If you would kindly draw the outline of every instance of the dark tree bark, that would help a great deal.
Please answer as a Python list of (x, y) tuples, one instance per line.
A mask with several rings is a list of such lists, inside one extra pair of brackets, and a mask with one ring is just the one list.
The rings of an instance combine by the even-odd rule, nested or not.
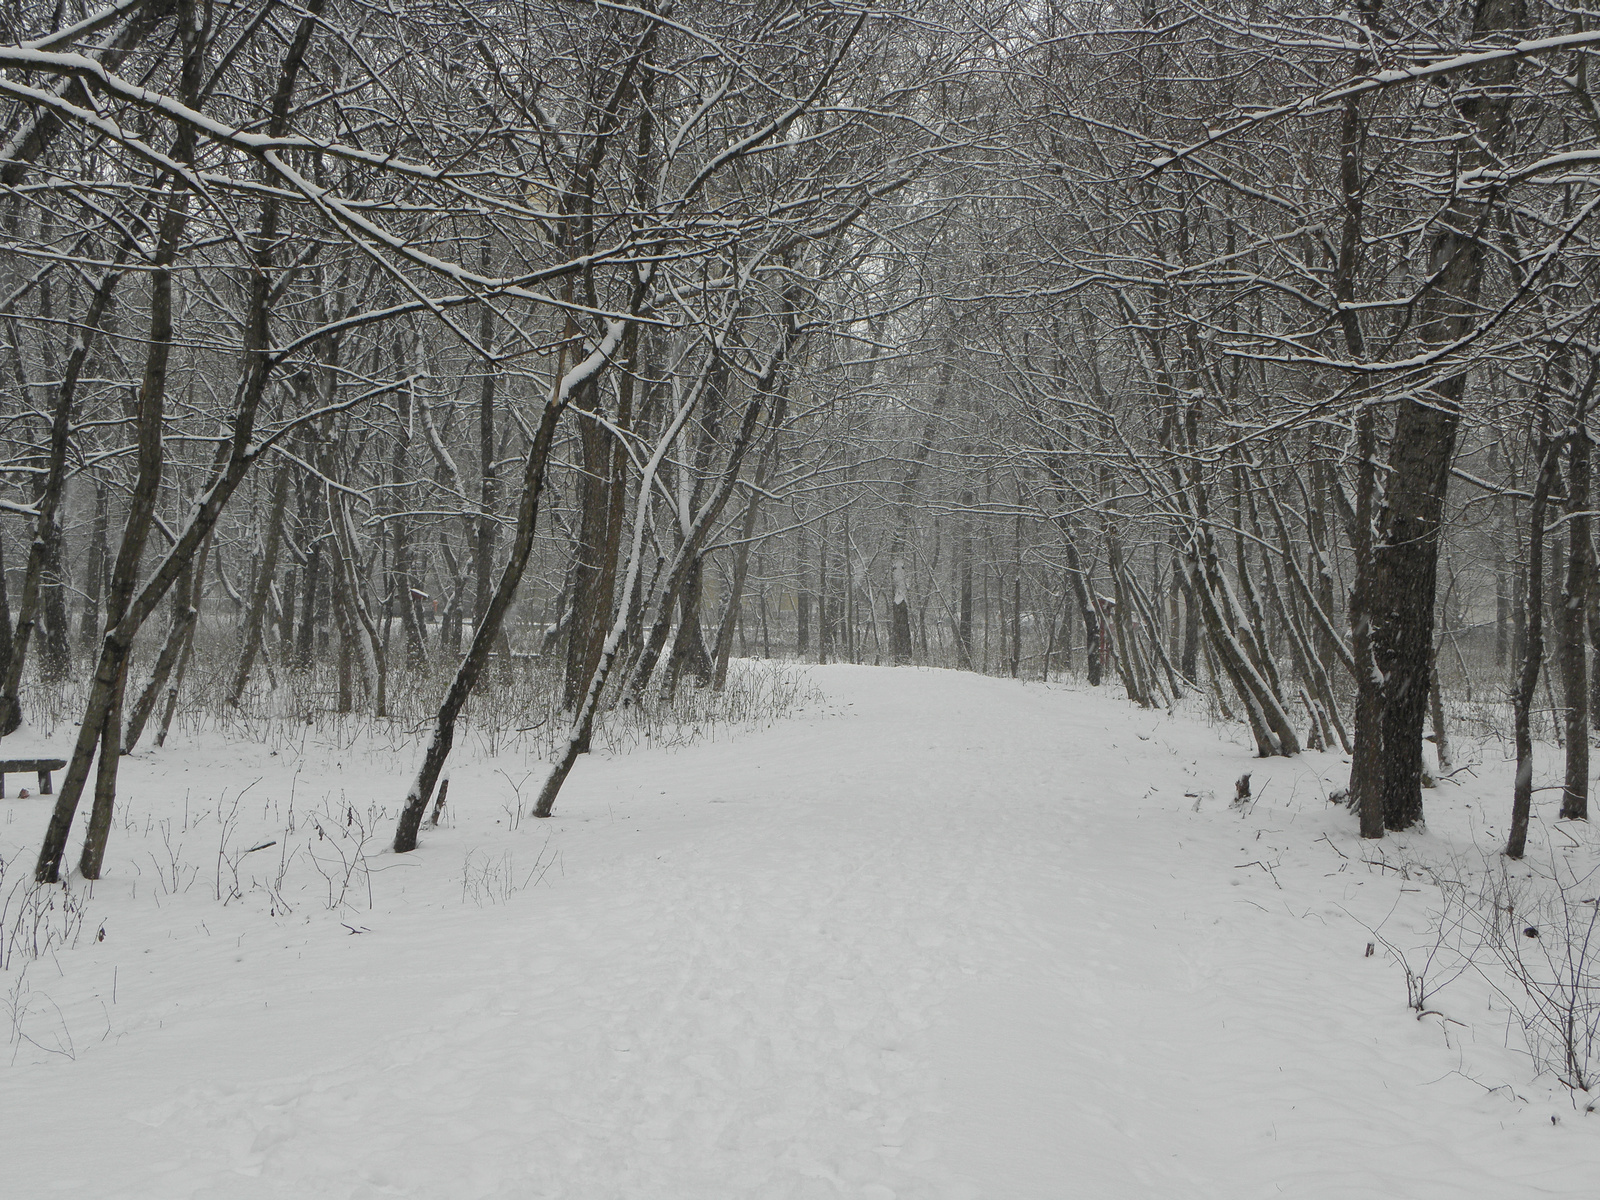
[(828, 536), (827, 519), (825, 515), (819, 522), (817, 528), (817, 576), (818, 586), (816, 596), (817, 662), (824, 665), (828, 662), (832, 646), (832, 627), (828, 578)]
[[(119, 698), (134, 638), (193, 556), (203, 547), (227, 501), (265, 447), (254, 443), (256, 415), (275, 365), (270, 352), (271, 271), (279, 211), (279, 200), (270, 193), (262, 201), (260, 225), (252, 236), (253, 261), (248, 290), (243, 377), (228, 439), (219, 449), (227, 465), (209, 481), (176, 542), (123, 613), (118, 606), (117, 571), (113, 571), (106, 634), (79, 728), (79, 735), (34, 869), (37, 882), (56, 882), (71, 826), (98, 742), (104, 751), (81, 865), (85, 878), (98, 878), (109, 829), (121, 730)], [(174, 251), (181, 231), (187, 193), (175, 189), (164, 218), (152, 276), (152, 335), (140, 397), (141, 461), (149, 438), (160, 451), (160, 409), (155, 407), (153, 427), (145, 419), (164, 385), (167, 348), (170, 342), (170, 279), (163, 304), (157, 279), (170, 268), (169, 246)], [(325, 0), (310, 0), (285, 55), (266, 128), (270, 136), (283, 135), (294, 86)], [(187, 2), (178, 24), (184, 49), (180, 94), (190, 104), (197, 99), (203, 61), (201, 27)], [(181, 125), (175, 155), (183, 162), (193, 158), (193, 131)], [(137, 555), (130, 555), (129, 570), (138, 568)], [(165, 329), (156, 323), (164, 306)], [(130, 527), (137, 508), (130, 505)]]
[(6, 582), (3, 542), (3, 536), (0, 536), (0, 680), (8, 675), (13, 651), (13, 627)]
[[(421, 621), (416, 598), (417, 582), (413, 574), (409, 518), (406, 512), (411, 495), (409, 456), (414, 405), (413, 386), (400, 387), (396, 393), (397, 419), (391, 465), (390, 519), (392, 543), (391, 578), (390, 585), (392, 601), (398, 609), (405, 641), (407, 665), (414, 669), (426, 665), (428, 658), (425, 630)], [(396, 362), (402, 359), (397, 347)]]
[[(972, 510), (975, 500), (975, 495), (969, 478), (965, 478), (959, 497), (960, 510), (953, 554), (958, 596), (958, 613), (956, 629), (958, 669), (974, 670), (973, 643), (973, 559)], [(970, 457), (971, 445), (964, 445), (961, 452), (963, 463)]]
[[(735, 547), (732, 576), (713, 651), (714, 659), (712, 687), (720, 692), (725, 686), (735, 627), (739, 617), (751, 559), (761, 502), (765, 495), (787, 406), (787, 387), (779, 394), (769, 426), (770, 430), (757, 465), (754, 482), (739, 529), (739, 544)], [(764, 595), (762, 613), (764, 639), (766, 638)]]
[[(612, 622), (615, 599), (617, 563), (626, 490), (625, 453), (610, 431), (586, 414), (599, 414), (599, 388), (592, 382), (574, 397), (573, 408), (579, 412), (578, 427), (580, 458), (577, 491), (579, 517), (570, 586), (572, 604), (562, 698), (562, 711), (574, 711), (599, 659), (605, 636)], [(625, 428), (632, 415), (618, 412), (618, 425)], [(631, 371), (624, 373), (631, 387)]]
[(199, 603), (204, 584), (204, 570), (207, 557), (204, 547), (192, 564), (181, 572), (173, 589), (172, 618), (168, 633), (146, 683), (129, 715), (122, 743), (123, 752), (135, 747), (164, 690), (169, 696), (169, 710), (175, 706), (177, 686), (181, 677), (177, 672), (178, 665), (185, 661), (192, 645), (199, 614)]
[[(56, 516), (64, 481), (71, 428), (71, 415), (78, 385), (94, 335), (104, 318), (120, 275), (115, 269), (106, 272), (98, 283), (84, 319), (84, 331), (67, 358), (56, 392), (43, 484), (36, 495), (37, 516), (16, 611), (10, 658), (0, 692), (0, 737), (14, 732), (21, 722), (20, 689), (31, 637), (38, 622), (40, 602), (52, 546), (60, 544)], [(118, 250), (118, 267), (127, 250)]]
[(482, 619), (475, 623), (472, 640), (440, 707), (420, 767), (404, 801), (393, 844), (396, 854), (415, 850), (420, 826), (453, 743), (457, 720), (500, 635), (504, 619), (514, 599), (531, 552), (544, 481), (556, 429), (573, 390), (604, 369), (623, 331), (620, 323), (610, 327), (606, 338), (589, 357), (566, 374), (545, 407), (526, 454), (516, 528), (508, 558)]
[(808, 586), (808, 570), (809, 548), (808, 527), (802, 521), (796, 531), (796, 587), (795, 592), (796, 614), (796, 657), (803, 657), (809, 650), (810, 637), (811, 597)]
[(1073, 540), (1065, 536), (1065, 550), (1068, 567), (1068, 578), (1081, 612), (1085, 631), (1086, 679), (1090, 686), (1098, 686), (1102, 683), (1103, 669), (1101, 649), (1102, 637), (1101, 624), (1098, 607), (1094, 600), (1092, 580), (1088, 576)]
[(1586, 429), (1584, 404), (1577, 404), (1569, 445), (1566, 510), (1569, 544), (1559, 617), (1560, 659), (1565, 705), (1566, 770), (1560, 814), (1563, 819), (1587, 819), (1590, 756), (1588, 735), (1589, 671), (1585, 628), (1595, 567), (1589, 515), (1591, 442)]
[(897, 665), (910, 661), (913, 656), (909, 595), (909, 574), (906, 560), (913, 514), (912, 504), (937, 432), (939, 417), (948, 397), (953, 369), (953, 346), (947, 341), (944, 346), (933, 403), (924, 421), (910, 460), (905, 466), (897, 483), (894, 499), (894, 522), (889, 554), (892, 591), (890, 625), (891, 661)]
[(1517, 759), (1510, 829), (1505, 854), (1512, 859), (1519, 859), (1524, 855), (1531, 808), (1533, 762), (1532, 755), (1531, 712), (1543, 658), (1543, 602), (1542, 597), (1544, 528), (1548, 499), (1558, 472), (1559, 445), (1548, 438), (1547, 419), (1541, 415), (1536, 454), (1539, 466), (1528, 517), (1529, 534), (1523, 604), (1525, 636), (1523, 657), (1513, 698), (1514, 742)]
[[(701, 558), (705, 541), (732, 494), (763, 409), (797, 339), (798, 333), (791, 309), (778, 347), (758, 377), (719, 478), (710, 496), (696, 510), (662, 586), (658, 588), (642, 622), (652, 631), (635, 669), (635, 691), (649, 679), (664, 640), (671, 610), (688, 570)], [(564, 749), (541, 788), (533, 810), (536, 818), (548, 817), (569, 773), (588, 741), (609, 671), (626, 630), (625, 611), (614, 625), (579, 709), (574, 715)], [(643, 522), (638, 518), (624, 588), (631, 591), (642, 557)], [(659, 455), (647, 469), (647, 476), (641, 483), (641, 494), (647, 494)]]
[(109, 521), (105, 482), (97, 475), (94, 480), (94, 510), (84, 580), (85, 601), (80, 621), (79, 642), (81, 650), (86, 654), (93, 652), (101, 632), (102, 601), (106, 582), (106, 568), (108, 560)]
[[(1383, 678), (1382, 791), (1385, 826), (1398, 831), (1423, 820), (1421, 788), (1423, 728), (1427, 713), (1428, 655), (1433, 642), (1439, 537), (1448, 480), (1459, 427), (1466, 374), (1461, 371), (1435, 383), (1427, 395), (1406, 395), (1398, 403), (1388, 462), (1387, 508), (1384, 537), (1375, 550), (1372, 606), (1374, 655)], [(1418, 302), (1418, 341), (1425, 350), (1443, 351), (1470, 332), (1476, 321), (1486, 242), (1482, 232), (1492, 217), (1494, 191), (1456, 190), (1438, 222), (1429, 251), (1430, 284)], [(1462, 124), (1460, 170), (1497, 163), (1508, 134), (1517, 59), (1506, 59), (1473, 72), (1454, 100)], [(1526, 26), (1523, 0), (1476, 0), (1471, 32), (1482, 39)]]
[(310, 670), (315, 660), (319, 593), (326, 585), (322, 577), (323, 546), (326, 524), (320, 501), (322, 489), (315, 481), (302, 478), (299, 483), (298, 526), (305, 543), (305, 562), (301, 577), (301, 599), (299, 605), (299, 623), (294, 642), (293, 665), (298, 670)]
[(190, 607), (197, 619), (191, 622), (175, 667), (167, 680), (165, 701), (154, 741), (157, 748), (163, 747), (176, 711), (178, 695), (194, 648), (200, 602), (203, 595), (203, 579), (207, 555), (204, 546), (198, 557), (190, 603)]
[[(484, 375), (480, 387), (478, 411), (478, 451), (480, 475), (479, 513), (476, 522), (473, 550), (475, 585), (472, 618), (475, 626), (483, 620), (492, 599), (494, 579), (494, 563), (497, 523), (494, 516), (499, 500), (499, 484), (495, 459), (496, 447), (495, 411), (498, 371), (495, 363), (490, 361), (483, 364)], [(479, 336), (482, 345), (489, 348), (495, 329), (493, 306), (484, 303), (481, 307)], [(490, 260), (490, 240), (485, 236), (482, 248), (482, 261), (486, 273)]]

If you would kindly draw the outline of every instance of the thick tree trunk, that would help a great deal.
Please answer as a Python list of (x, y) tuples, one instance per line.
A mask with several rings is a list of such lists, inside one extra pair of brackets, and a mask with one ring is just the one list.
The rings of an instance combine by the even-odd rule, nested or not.
[[(1432, 645), (1440, 529), (1466, 380), (1464, 373), (1438, 381), (1427, 395), (1404, 395), (1399, 401), (1390, 447), (1385, 538), (1376, 549), (1373, 593), (1374, 653), (1383, 678), (1382, 787), (1385, 824), (1390, 829), (1406, 829), (1422, 821), (1422, 734), (1427, 708), (1428, 653)], [(1483, 231), (1493, 214), (1494, 191), (1457, 190), (1439, 220), (1427, 263), (1433, 281), (1418, 302), (1418, 342), (1427, 350), (1452, 346), (1475, 326), (1486, 241)], [(1462, 122), (1461, 170), (1496, 164), (1508, 133), (1517, 61), (1512, 59), (1473, 72), (1455, 103)], [(1485, 39), (1526, 25), (1523, 0), (1476, 0), (1472, 33)]]
[(688, 568), (678, 589), (679, 617), (665, 674), (664, 692), (670, 698), (686, 672), (693, 675), (698, 686), (704, 687), (710, 682), (712, 671), (710, 655), (705, 646), (700, 616), (703, 590), (704, 557), (696, 553), (690, 560)]
[[(573, 608), (568, 634), (562, 703), (564, 712), (574, 711), (597, 664), (607, 632), (613, 622), (617, 565), (625, 489), (624, 459), (612, 433), (597, 421), (581, 414), (598, 414), (600, 389), (591, 382), (574, 398), (574, 408), (579, 411), (578, 427), (581, 468), (577, 485), (579, 516), (571, 583)], [(618, 421), (624, 428), (629, 418), (619, 413)]]
[(50, 533), (40, 594), (42, 637), (39, 671), (41, 683), (60, 683), (69, 677), (71, 670), (70, 624), (66, 597), (68, 589), (64, 536), (57, 524)]

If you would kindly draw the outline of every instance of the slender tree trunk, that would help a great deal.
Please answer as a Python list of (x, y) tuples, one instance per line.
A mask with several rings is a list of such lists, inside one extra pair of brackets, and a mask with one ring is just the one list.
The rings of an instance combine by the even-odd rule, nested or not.
[(1356, 416), (1358, 457), (1355, 518), (1352, 531), (1352, 550), (1355, 561), (1355, 582), (1348, 607), (1354, 667), (1352, 671), (1357, 691), (1354, 738), (1349, 789), (1352, 805), (1359, 813), (1361, 837), (1372, 839), (1381, 838), (1385, 832), (1383, 735), (1383, 677), (1376, 659), (1373, 637), (1375, 522), (1378, 499), (1376, 418), (1370, 405), (1362, 405)]
[[(179, 693), (194, 647), (201, 601), (204, 593), (204, 577), (211, 537), (208, 533), (207, 542), (201, 546), (192, 575), (189, 608), (194, 615), (189, 622), (176, 665), (166, 679), (165, 701), (161, 718), (154, 741), (157, 748), (163, 747), (175, 713)], [(137, 737), (130, 737), (126, 743), (130, 748)], [(179, 588), (183, 584), (180, 576)]]
[[(494, 564), (497, 523), (494, 516), (499, 500), (499, 485), (496, 462), (495, 412), (498, 375), (497, 364), (491, 360), (483, 364), (484, 375), (480, 387), (478, 411), (478, 452), (480, 476), (479, 513), (476, 522), (473, 552), (475, 587), (472, 615), (474, 629), (484, 619), (492, 599), (494, 584)], [(491, 346), (495, 328), (495, 316), (492, 304), (482, 304), (480, 308), (480, 343), (485, 347)], [(486, 274), (491, 262), (491, 241), (486, 235), (482, 244), (481, 262)]]
[(1514, 740), (1517, 762), (1510, 829), (1505, 854), (1512, 859), (1520, 859), (1524, 854), (1531, 809), (1533, 763), (1531, 729), (1531, 712), (1544, 653), (1542, 630), (1543, 544), (1547, 502), (1557, 471), (1558, 444), (1550, 442), (1545, 418), (1541, 416), (1537, 450), (1539, 465), (1528, 518), (1529, 534), (1523, 603), (1525, 636), (1524, 653), (1513, 698)]
[(261, 647), (265, 626), (266, 611), (275, 578), (288, 491), (290, 466), (287, 462), (279, 467), (271, 488), (265, 540), (260, 567), (250, 599), (242, 632), (240, 657), (227, 693), (226, 701), (231, 707), (239, 704), (253, 665)]
[[(969, 481), (963, 487), (959, 501), (961, 509), (955, 541), (954, 563), (958, 588), (957, 663), (959, 669), (974, 670), (973, 643), (973, 546), (971, 513), (975, 497)], [(970, 454), (970, 446), (963, 446), (963, 460)]]
[[(56, 514), (64, 482), (71, 430), (71, 416), (77, 389), (93, 338), (107, 312), (120, 272), (112, 268), (100, 278), (84, 320), (84, 332), (68, 355), (56, 393), (43, 483), (36, 497), (37, 515), (15, 615), (10, 656), (0, 694), (0, 737), (14, 732), (21, 723), (20, 690), (30, 641), (39, 619), (40, 595), (45, 579), (52, 544), (57, 543)], [(119, 266), (127, 250), (119, 250), (115, 266)]]
[(1561, 662), (1565, 707), (1566, 769), (1561, 810), (1562, 819), (1587, 819), (1590, 759), (1588, 733), (1589, 672), (1585, 628), (1595, 567), (1589, 517), (1591, 448), (1582, 404), (1578, 406), (1569, 446), (1566, 513), (1568, 525), (1569, 545), (1560, 614)]
[(323, 489), (313, 481), (305, 480), (299, 510), (299, 525), (306, 542), (298, 631), (295, 639), (294, 666), (301, 671), (310, 670), (315, 660), (318, 600), (320, 590), (326, 586), (322, 576), (322, 563), (326, 521), (319, 500)]
[[(176, 541), (124, 613), (118, 601), (118, 572), (113, 569), (106, 633), (79, 727), (79, 735), (35, 866), (36, 882), (56, 882), (69, 833), (98, 742), (105, 745), (81, 866), (86, 878), (98, 878), (111, 821), (120, 726), (120, 691), (134, 637), (175, 582), (180, 571), (203, 546), (227, 502), (261, 452), (254, 439), (256, 415), (275, 365), (269, 352), (270, 274), (277, 235), (278, 198), (269, 191), (262, 201), (262, 221), (252, 238), (254, 257), (248, 286), (244, 370), (228, 440), (218, 446), (227, 466), (213, 474)], [(160, 441), (159, 400), (165, 385), (166, 347), (170, 340), (170, 282), (159, 284), (181, 232), (188, 194), (176, 191), (167, 211), (152, 273), (152, 336), (140, 398), (141, 465), (147, 449), (145, 439), (153, 440), (159, 468)], [(325, 0), (310, 0), (285, 55), (266, 128), (268, 136), (282, 137), (297, 76)], [(203, 61), (202, 26), (186, 0), (177, 23), (184, 49), (180, 95), (191, 104), (198, 99)], [(175, 155), (183, 162), (193, 158), (193, 134), (181, 125)], [(142, 501), (137, 483), (129, 517), (130, 532)], [(154, 423), (145, 421), (147, 398), (155, 408)], [(118, 566), (132, 548), (125, 533)], [(166, 326), (160, 329), (153, 318), (164, 306)], [(129, 571), (138, 568), (138, 556), (130, 554)]]
[(1448, 735), (1447, 721), (1439, 675), (1437, 645), (1432, 650), (1430, 665), (1430, 709), (1437, 764), (1441, 775), (1452, 770), (1452, 755)]
[[(653, 652), (648, 644), (636, 668), (636, 681), (649, 679), (660, 646), (654, 639), (682, 586), (682, 579), (702, 554), (704, 542), (733, 492), (764, 405), (799, 335), (792, 317), (787, 322), (781, 342), (757, 380), (718, 483), (699, 508), (684, 535), (664, 585), (658, 589), (640, 624), (652, 629)], [(541, 788), (533, 813), (537, 818), (548, 818), (562, 786), (587, 742), (605, 683), (627, 628), (627, 611), (624, 607), (607, 638), (602, 655), (569, 730), (564, 749)], [(624, 593), (631, 592), (642, 560), (645, 510), (641, 504), (636, 513), (633, 541), (624, 582)], [(641, 495), (648, 495), (656, 469), (672, 437), (665, 436), (641, 476)], [(678, 420), (686, 418), (690, 408), (685, 408)]]
[(809, 650), (810, 632), (811, 598), (808, 586), (808, 570), (809, 548), (808, 527), (802, 522), (796, 532), (796, 658), (803, 658)]
[(739, 617), (762, 499), (766, 493), (787, 400), (787, 387), (778, 399), (774, 417), (769, 423), (771, 431), (765, 443), (740, 527), (739, 544), (735, 547), (732, 577), (715, 643), (712, 687), (720, 692), (725, 686), (735, 625)]
[(828, 574), (828, 553), (827, 520), (824, 516), (817, 527), (817, 574), (818, 586), (816, 598), (817, 610), (817, 622), (818, 664), (827, 664), (832, 647), (832, 624), (829, 599)]
[[(393, 556), (391, 567), (391, 590), (393, 603), (398, 607), (405, 644), (407, 665), (414, 669), (424, 667), (428, 659), (425, 630), (419, 617), (416, 599), (417, 582), (413, 574), (409, 518), (406, 512), (411, 491), (409, 457), (414, 406), (414, 382), (400, 388), (396, 392), (398, 419), (393, 448), (390, 522), (392, 526)], [(398, 348), (395, 356), (397, 365), (402, 361)]]
[[(137, 474), (107, 596), (106, 624), (109, 629), (121, 623), (131, 601), (159, 493), (163, 466), (163, 418), (173, 327), (172, 265), (187, 217), (188, 192), (174, 188), (163, 223), (162, 243), (151, 279), (149, 348), (137, 404)], [(131, 638), (127, 646), (115, 646), (109, 636), (97, 679), (103, 708), (93, 723), (86, 717), (80, 729), (100, 743), (93, 804), (79, 867), (86, 879), (98, 879), (110, 828), (123, 730), (121, 716)], [(71, 784), (81, 788), (93, 748), (81, 739), (62, 786), (62, 798)], [(198, 73), (197, 30), (185, 35), (190, 53), (184, 74)]]
[(514, 599), (532, 549), (540, 499), (554, 435), (573, 388), (587, 381), (605, 367), (621, 338), (624, 322), (613, 323), (604, 339), (590, 356), (566, 373), (545, 408), (526, 455), (516, 528), (507, 562), (481, 619), (475, 623), (473, 638), (440, 707), (417, 774), (404, 800), (393, 845), (396, 854), (415, 850), (421, 822), (453, 743), (456, 721), (488, 659), (491, 648), (500, 635), (504, 619)]
[(94, 480), (94, 514), (91, 529), (84, 581), (85, 600), (79, 628), (79, 645), (83, 654), (92, 654), (101, 633), (102, 602), (106, 581), (106, 566), (108, 558), (109, 518), (105, 482), (97, 475)]
[(0, 532), (0, 680), (8, 676), (13, 650), (13, 626), (6, 583), (3, 542), (3, 532)]

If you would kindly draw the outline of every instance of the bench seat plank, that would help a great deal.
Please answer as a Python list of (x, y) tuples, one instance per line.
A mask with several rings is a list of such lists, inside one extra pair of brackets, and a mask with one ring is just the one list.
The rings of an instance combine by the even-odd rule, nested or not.
[(5, 798), (5, 775), (9, 773), (18, 773), (28, 771), (36, 772), (41, 795), (52, 795), (51, 772), (66, 767), (66, 760), (39, 758), (37, 759), (0, 759), (0, 799)]

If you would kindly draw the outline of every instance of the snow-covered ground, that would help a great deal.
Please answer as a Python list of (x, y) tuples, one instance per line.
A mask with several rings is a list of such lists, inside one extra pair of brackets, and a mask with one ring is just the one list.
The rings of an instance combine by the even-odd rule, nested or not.
[[(446, 821), (409, 857), (383, 851), (411, 760), (410, 742), (202, 741), (130, 757), (106, 877), (87, 898), (80, 880), (44, 913), (19, 907), (48, 800), (0, 801), (7, 939), (0, 1069), (0, 1195), (113, 1197), (768, 1198), (1069, 1198), (1576, 1197), (1600, 1194), (1600, 1117), (1535, 1064), (1457, 895), (1478, 895), (1494, 878), (1510, 776), (1494, 744), (1457, 750), (1476, 765), (1429, 794), (1429, 831), (1363, 846), (1351, 815), (1324, 800), (1348, 769), (1335, 754), (1261, 762), (1230, 726), (1133, 708), (1112, 688), (1043, 687), (950, 672), (839, 667), (812, 669), (827, 702), (772, 727), (682, 748), (581, 761), (549, 822), (518, 817), (539, 783), (537, 759), (465, 753), (455, 766)], [(1588, 829), (1542, 824), (1511, 885), (1561, 872), (1582, 881), (1596, 856)], [(1480, 961), (1413, 1012), (1402, 959), (1431, 980), (1452, 976), (1462, 948)], [(27, 946), (65, 928), (70, 943), (29, 962)], [(1233, 806), (1234, 778), (1252, 772), (1254, 801)]]

